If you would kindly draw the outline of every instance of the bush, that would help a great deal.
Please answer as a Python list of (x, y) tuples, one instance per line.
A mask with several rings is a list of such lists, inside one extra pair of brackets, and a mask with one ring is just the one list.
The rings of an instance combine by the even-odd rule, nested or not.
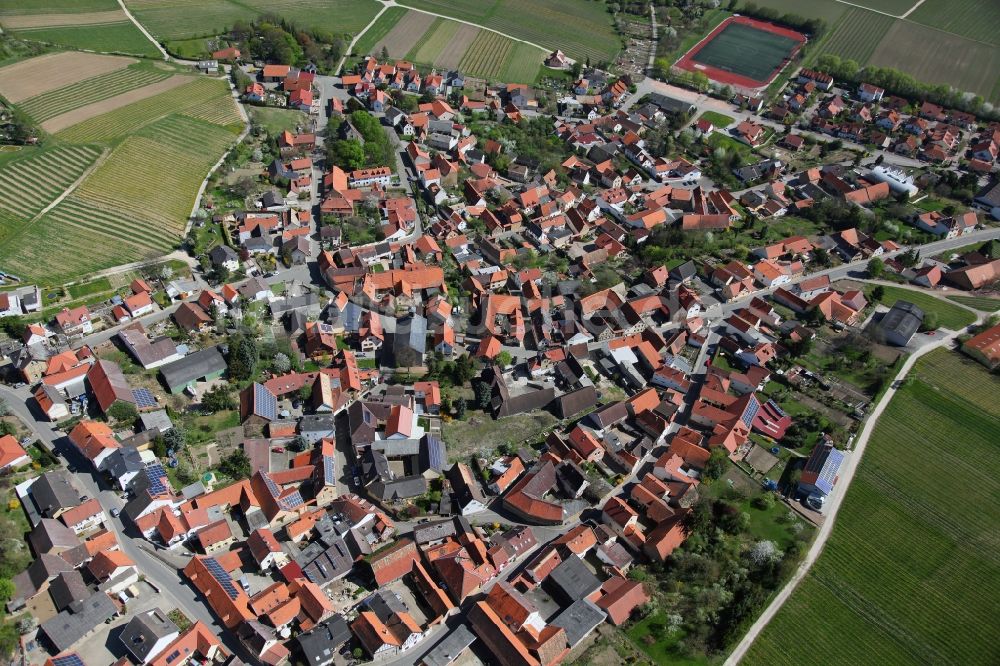
[(131, 403), (119, 400), (112, 404), (108, 410), (107, 415), (119, 423), (126, 424), (131, 424), (135, 422), (138, 417), (138, 411), (135, 405)]
[(767, 510), (773, 507), (775, 503), (775, 497), (773, 493), (769, 492), (765, 492), (755, 497), (752, 502), (754, 507), (760, 510)]

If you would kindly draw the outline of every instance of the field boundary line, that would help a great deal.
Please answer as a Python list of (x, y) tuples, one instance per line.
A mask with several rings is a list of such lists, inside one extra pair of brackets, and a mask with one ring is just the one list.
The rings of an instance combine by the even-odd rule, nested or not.
[(29, 220), (24, 228), (25, 230), (54, 208), (77, 189), (88, 176), (102, 164), (103, 164), (113, 151), (107, 148), (105, 148), (95, 161), (72, 183), (55, 199), (38, 213)]
[(127, 17), (154, 46), (161, 55), (165, 61), (169, 61), (170, 57), (166, 50), (140, 22), (134, 17), (125, 4), (124, 0), (117, 0), (118, 4)]
[[(846, 496), (875, 426), (897, 391), (895, 384), (906, 376), (921, 357), (934, 350), (944, 348), (961, 334), (961, 329), (948, 334), (941, 339), (918, 350), (908, 357), (867, 420), (846, 463), (846, 467), (841, 476), (839, 493), (833, 497), (825, 520), (805, 557), (793, 576), (774, 598), (758, 619), (753, 624), (724, 662), (724, 666), (737, 666), (755, 640), (786, 602), (805, 577), (822, 552), (833, 529), (837, 514)], [(983, 315), (977, 312), (976, 323), (983, 321)]]
[[(885, 11), (879, 10), (859, 4), (845, 0), (834, 0), (838, 3), (861, 9), (862, 9), (896, 19), (902, 19), (904, 16), (892, 14)], [(910, 12), (916, 7), (909, 9)]]

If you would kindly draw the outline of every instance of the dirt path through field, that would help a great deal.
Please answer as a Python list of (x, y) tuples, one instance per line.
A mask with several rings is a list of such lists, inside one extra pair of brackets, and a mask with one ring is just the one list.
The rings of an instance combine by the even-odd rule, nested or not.
[(115, 23), (127, 21), (127, 17), (119, 10), (110, 10), (108, 11), (77, 13), (15, 15), (3, 17), (1, 21), (5, 28), (14, 30), (49, 27), (92, 25)]
[(72, 183), (55, 199), (32, 218), (25, 226), (31, 225), (46, 214), (53, 209), (68, 196), (73, 193), (82, 182), (103, 163), (111, 153), (110, 149), (105, 148), (95, 161)]
[(86, 120), (185, 84), (194, 80), (192, 76), (176, 75), (167, 79), (69, 111), (44, 122), (41, 127), (46, 131), (53, 134)]
[(62, 52), (29, 59), (0, 69), (0, 91), (12, 104), (89, 78), (121, 69), (139, 61), (134, 58), (102, 55), (79, 52)]

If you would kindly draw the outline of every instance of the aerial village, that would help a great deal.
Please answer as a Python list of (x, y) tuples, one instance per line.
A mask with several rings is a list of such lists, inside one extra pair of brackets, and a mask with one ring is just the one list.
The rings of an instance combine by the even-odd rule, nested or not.
[[(594, 635), (641, 619), (659, 604), (651, 572), (665, 572), (699, 528), (699, 506), (721, 507), (741, 487), (800, 532), (818, 527), (860, 423), (903, 354), (932, 342), (941, 322), (907, 299), (905, 290), (989, 291), (1000, 279), (1000, 184), (990, 180), (1000, 148), (1000, 125), (984, 126), (968, 114), (895, 97), (872, 85), (844, 86), (825, 73), (801, 69), (774, 103), (738, 92), (713, 115), (679, 97), (589, 68), (561, 91), (472, 80), (455, 71), (419, 71), (412, 63), (368, 57), (330, 84), (287, 64), (252, 65), (233, 53), (243, 103), (296, 108), (309, 114), (311, 126), (270, 136), (252, 133), (256, 188), (243, 205), (213, 205), (195, 225), (224, 241), (193, 248), (198, 267), (146, 269), (109, 301), (63, 309), (4, 344), (7, 407), (25, 395), (25, 421), (0, 438), (0, 466), (14, 478), (12, 502), (26, 517), (30, 566), (14, 577), (8, 608), (37, 618), (23, 635), (25, 663), (138, 665), (399, 663), (549, 666), (578, 659)], [(42, 289), (30, 286), (0, 292), (0, 317), (29, 318), (43, 309)], [(994, 369), (1000, 362), (1000, 327), (994, 324), (963, 342), (966, 353)], [(942, 198), (945, 188), (974, 192), (972, 206), (919, 206)], [(554, 52), (549, 66), (570, 67), (563, 53)]]

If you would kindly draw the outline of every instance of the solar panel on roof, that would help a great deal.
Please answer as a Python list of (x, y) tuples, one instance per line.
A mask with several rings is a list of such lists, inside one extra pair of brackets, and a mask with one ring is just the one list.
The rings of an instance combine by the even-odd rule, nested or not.
[(323, 460), (324, 466), (324, 480), (327, 484), (331, 484), (335, 483), (335, 458), (331, 456), (324, 456)]
[(226, 593), (232, 599), (238, 598), (238, 593), (230, 575), (225, 570), (217, 560), (213, 558), (206, 558), (204, 562), (210, 574), (215, 578)]
[(132, 395), (139, 409), (157, 407), (157, 400), (148, 388), (138, 388), (136, 389), (132, 389)]
[(76, 653), (55, 657), (53, 661), (54, 666), (85, 666), (80, 657)]
[(261, 475), (269, 492), (273, 498), (277, 498), (280, 494), (280, 490), (278, 486), (268, 474), (262, 473)]
[(166, 493), (169, 490), (166, 479), (167, 475), (162, 465), (158, 463), (154, 463), (146, 467), (145, 473), (150, 483), (150, 491), (153, 495)]
[(254, 392), (255, 412), (260, 416), (267, 419), (272, 420), (277, 418), (277, 401), (274, 395), (265, 387), (258, 383), (254, 385)]

